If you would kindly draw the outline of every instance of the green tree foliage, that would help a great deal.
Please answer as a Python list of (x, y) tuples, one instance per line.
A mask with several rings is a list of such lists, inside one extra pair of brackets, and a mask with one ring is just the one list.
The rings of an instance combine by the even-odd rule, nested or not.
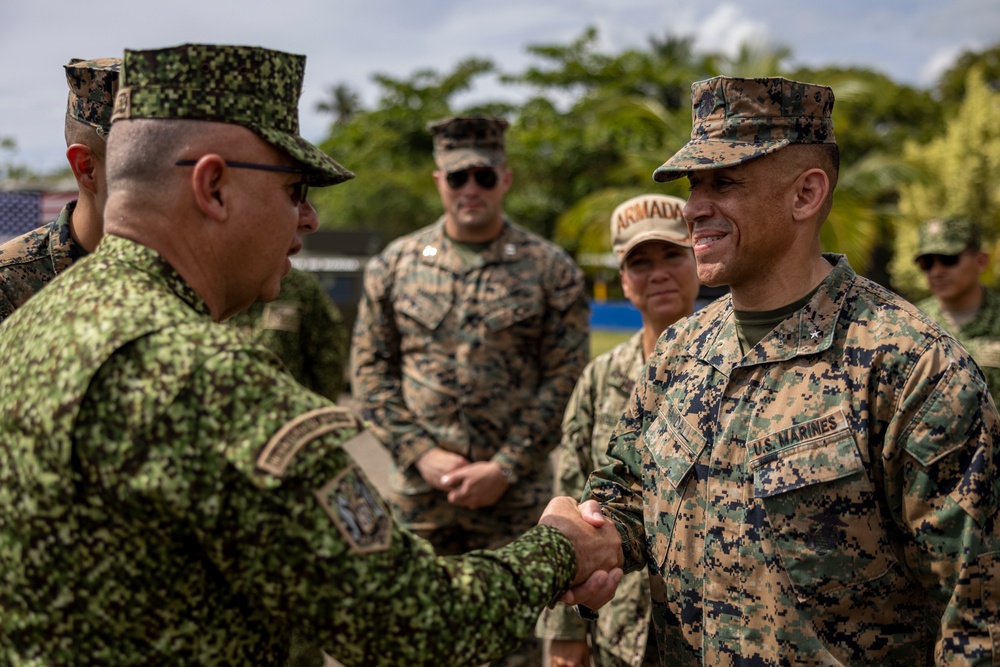
[(913, 264), (917, 240), (916, 230), (922, 221), (932, 218), (960, 216), (971, 218), (982, 226), (987, 243), (992, 246), (994, 262), (998, 256), (997, 233), (1000, 228), (1000, 92), (994, 91), (986, 80), (982, 68), (969, 68), (963, 89), (964, 97), (944, 125), (944, 132), (938, 137), (925, 143), (910, 140), (903, 145), (902, 155), (923, 176), (900, 187), (897, 253), (892, 268), (897, 287), (904, 293), (915, 298), (926, 294), (925, 282)]

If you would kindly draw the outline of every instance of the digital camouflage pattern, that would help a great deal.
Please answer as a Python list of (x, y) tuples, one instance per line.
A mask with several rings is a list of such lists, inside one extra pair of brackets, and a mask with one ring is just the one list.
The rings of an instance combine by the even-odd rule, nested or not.
[(937, 299), (932, 296), (918, 303), (917, 306), (958, 339), (981, 368), (995, 403), (1000, 404), (1000, 294), (989, 288), (983, 286), (983, 300), (973, 320), (962, 326), (957, 326), (943, 310)]
[[(507, 220), (501, 234), (479, 253), (464, 254), (445, 236), (443, 218), (432, 226), (396, 240), (367, 264), (352, 345), (352, 389), (374, 434), (391, 452), (394, 464), (389, 478), (394, 506), (403, 525), (420, 531), (454, 527), (488, 536), (516, 534), (537, 521), (553, 489), (549, 454), (559, 441), (559, 424), (576, 379), (588, 360), (588, 311), (582, 273), (563, 250)], [(495, 507), (473, 511), (449, 504), (446, 495), (427, 485), (413, 464), (433, 446), (459, 453), (471, 461), (496, 461), (511, 485)]]
[(1000, 630), (1000, 535), (997, 524), (1000, 484), (994, 443), (1000, 435), (997, 412), (968, 354), (934, 323), (905, 300), (854, 273), (843, 257), (826, 255), (836, 265), (807, 305), (775, 328), (745, 356), (740, 353), (730, 297), (724, 297), (664, 332), (610, 444), (611, 466), (593, 474), (588, 489), (620, 527), (627, 568), (648, 564), (661, 662), (666, 665), (899, 665), (994, 664), (992, 636)]
[(239, 124), (250, 129), (274, 146), (286, 152), (310, 171), (310, 184), (317, 186), (328, 186), (353, 178), (354, 174), (299, 136), (298, 101), (301, 93), (305, 64), (304, 56), (257, 47), (201, 44), (186, 44), (181, 46), (152, 50), (125, 50), (121, 81), (112, 121), (141, 118), (189, 119)]
[(94, 252), (48, 286), (0, 327), (0, 596), (0, 665), (103, 665), (277, 665), (287, 659), (290, 627), (297, 629), (345, 665), (472, 665), (504, 652), (532, 630), (537, 614), (571, 581), (576, 566), (571, 543), (556, 530), (540, 526), (507, 548), (454, 559), (436, 557), (430, 545), (393, 524), (388, 508), (341, 445), (360, 429), (350, 412), (297, 385), (264, 348), (248, 343), (234, 328), (212, 322), (207, 305), (157, 253), (125, 239), (110, 236)]
[(970, 248), (980, 250), (981, 236), (978, 226), (969, 219), (958, 218), (954, 219), (935, 219), (927, 221), (921, 225), (918, 231), (918, 246), (915, 259), (926, 254), (957, 255)]
[(653, 173), (654, 181), (665, 182), (675, 180), (694, 170), (733, 166), (773, 152), (792, 143), (836, 144), (832, 120), (834, 94), (830, 87), (798, 82), (779, 77), (747, 79), (721, 76), (692, 84), (692, 131), (690, 141)]
[(495, 118), (471, 117), (452, 117), (430, 123), (427, 128), (432, 132), (433, 152), (437, 166), (446, 173), (454, 172), (475, 167), (497, 167), (505, 163), (506, 159), (504, 133), (509, 124), (506, 120)]
[(102, 137), (106, 137), (110, 129), (115, 97), (118, 89), (120, 68), (122, 60), (118, 58), (104, 58), (85, 60), (74, 58), (64, 67), (70, 92), (68, 96), (67, 113), (70, 117), (93, 126)]
[[(645, 363), (641, 332), (590, 362), (580, 377), (567, 406), (562, 426), (562, 439), (555, 456), (555, 494), (581, 499), (589, 475), (593, 470), (608, 466), (607, 445), (632, 393)], [(543, 611), (535, 633), (542, 638), (583, 641), (590, 635), (595, 667), (659, 667), (659, 661), (651, 631), (651, 610), (648, 574), (644, 571), (635, 571), (625, 575), (619, 584), (613, 600), (602, 608), (596, 622), (585, 621), (574, 609), (561, 604)]]
[(71, 218), (76, 205), (75, 200), (64, 207), (57, 219), (39, 228), (8, 241), (0, 246), (0, 323), (53, 279), (86, 254), (86, 249), (74, 240), (71, 233)]
[(252, 340), (274, 352), (297, 381), (307, 388), (333, 401), (337, 401), (345, 386), (345, 366), (349, 341), (347, 328), (340, 312), (323, 289), (317, 278), (309, 272), (294, 268), (282, 279), (280, 293), (276, 300), (269, 302), (256, 302), (250, 308), (235, 315), (228, 320)]

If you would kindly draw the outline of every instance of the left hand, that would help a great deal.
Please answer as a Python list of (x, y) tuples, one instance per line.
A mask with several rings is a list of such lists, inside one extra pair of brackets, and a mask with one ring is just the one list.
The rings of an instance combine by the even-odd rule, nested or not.
[(455, 505), (474, 510), (492, 506), (499, 500), (509, 487), (507, 480), (498, 464), (491, 461), (471, 463), (448, 473), (442, 477), (442, 484), (451, 488), (448, 497), (449, 502)]

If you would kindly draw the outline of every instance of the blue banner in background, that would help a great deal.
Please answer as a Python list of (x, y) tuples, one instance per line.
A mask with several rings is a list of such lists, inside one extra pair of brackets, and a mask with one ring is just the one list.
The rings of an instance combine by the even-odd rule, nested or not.
[(590, 328), (598, 330), (629, 331), (635, 331), (642, 327), (641, 313), (628, 301), (617, 301), (591, 302)]

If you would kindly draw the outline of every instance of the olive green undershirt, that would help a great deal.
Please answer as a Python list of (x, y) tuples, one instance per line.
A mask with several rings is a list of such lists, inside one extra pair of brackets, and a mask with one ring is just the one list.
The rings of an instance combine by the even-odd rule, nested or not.
[(745, 354), (751, 349), (780, 323), (806, 305), (820, 288), (818, 286), (808, 294), (792, 303), (774, 310), (762, 311), (747, 311), (734, 309), (735, 322), (742, 353)]

